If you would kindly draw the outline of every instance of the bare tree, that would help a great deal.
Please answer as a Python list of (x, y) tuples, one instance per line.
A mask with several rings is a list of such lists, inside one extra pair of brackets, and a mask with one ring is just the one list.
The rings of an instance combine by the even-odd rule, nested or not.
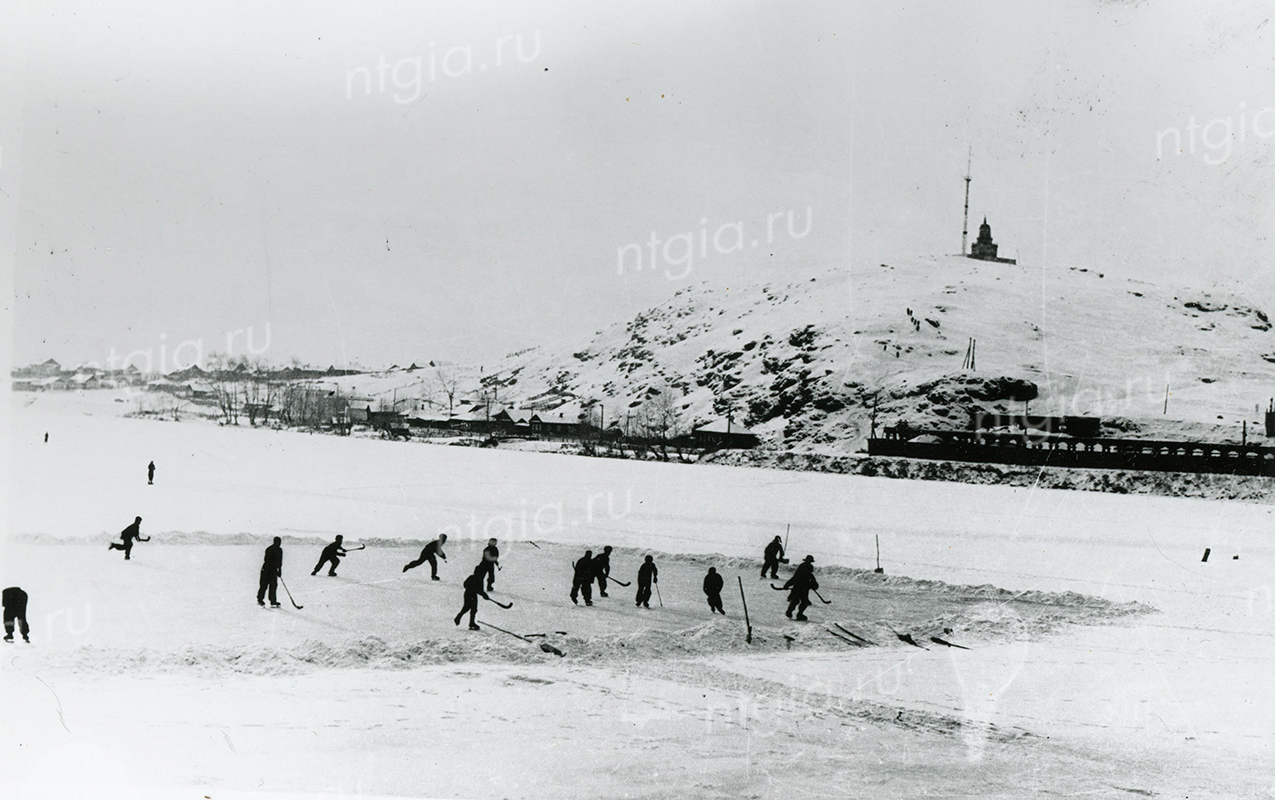
[(659, 446), (659, 457), (665, 461), (669, 461), (668, 450), (669, 444), (683, 435), (685, 426), (682, 416), (680, 393), (665, 385), (638, 408), (640, 424), (644, 436)]
[(459, 383), (456, 368), (449, 366), (438, 365), (435, 369), (434, 382), (438, 389), (447, 399), (449, 418), (454, 412), (454, 405)]

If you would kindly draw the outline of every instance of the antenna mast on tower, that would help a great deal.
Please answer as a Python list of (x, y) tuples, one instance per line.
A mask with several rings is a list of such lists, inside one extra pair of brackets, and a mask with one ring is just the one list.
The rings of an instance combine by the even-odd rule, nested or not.
[(967, 255), (968, 220), (969, 191), (971, 178), (970, 169), (972, 158), (972, 144), (967, 154), (967, 172), (964, 179), (966, 184), (965, 191), (964, 216), (962, 238), (962, 256)]

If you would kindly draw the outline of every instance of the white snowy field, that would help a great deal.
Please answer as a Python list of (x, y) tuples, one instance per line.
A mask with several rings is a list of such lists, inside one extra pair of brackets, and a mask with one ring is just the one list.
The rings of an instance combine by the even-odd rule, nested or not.
[[(0, 672), (0, 766), (21, 796), (110, 796), (229, 797), (257, 792), (435, 797), (894, 796), (1275, 796), (1271, 508), (1240, 503), (1029, 490), (690, 465), (668, 465), (124, 419), (109, 394), (14, 396), (6, 529), (0, 580), (30, 592), (33, 645), (8, 645)], [(350, 556), (335, 579), (308, 576), (318, 545), (287, 544), (284, 576), (303, 609), (260, 610), (252, 600), (261, 545), (162, 544), (197, 533), (426, 540), (445, 530), (453, 539), (440, 583), (400, 570), (413, 548), (381, 544)], [(616, 560), (618, 577), (631, 581), (640, 549), (673, 554), (723, 554), (728, 619), (710, 619), (697, 585), (707, 561), (661, 556), (664, 609), (634, 610), (628, 588), (586, 610), (566, 600), (570, 554), (605, 544), (627, 549)], [(816, 606), (806, 627), (782, 619), (782, 602), (743, 563), (790, 523), (793, 561), (811, 552), (832, 606)], [(488, 535), (501, 538), (504, 562), (495, 597), (516, 601), (510, 612), (484, 604), (480, 618), (522, 633), (546, 632), (568, 653), (562, 660), (490, 629), (477, 634), (451, 626), (462, 577)], [(155, 542), (139, 544), (129, 564), (100, 544), (35, 544), (23, 534), (84, 538), (116, 533), (138, 514)], [(1154, 606), (1154, 613), (1097, 616), (1068, 603), (1062, 592)], [(761, 642), (744, 646), (734, 575), (742, 573)], [(875, 638), (879, 647), (852, 648), (824, 631), (832, 620)], [(1040, 600), (1036, 604), (919, 581), (995, 585)], [(915, 631), (928, 650), (879, 639), (892, 625)], [(871, 569), (878, 534), (887, 583), (830, 566)], [(945, 621), (968, 651), (931, 644)], [(156, 486), (146, 486), (145, 464), (157, 465)]]

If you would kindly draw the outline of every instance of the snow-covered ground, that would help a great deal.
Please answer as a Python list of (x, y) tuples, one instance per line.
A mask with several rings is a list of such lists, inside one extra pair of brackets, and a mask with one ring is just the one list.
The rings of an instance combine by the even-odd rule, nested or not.
[[(660, 464), (124, 419), (125, 407), (102, 394), (14, 396), (6, 534), (0, 553), (0, 582), (30, 591), (33, 645), (8, 645), (0, 672), (0, 767), (20, 796), (144, 796), (232, 797), (237, 793), (333, 793), (419, 797), (912, 796), (1275, 796), (1271, 674), (1275, 653), (1270, 507), (1254, 504), (919, 482), (697, 465)], [(566, 600), (570, 557), (605, 544), (617, 546), (617, 576), (631, 581), (641, 551), (660, 553), (663, 609), (634, 609), (628, 588), (586, 610)], [(746, 561), (789, 524), (792, 556), (814, 554), (831, 606), (817, 606), (805, 627), (784, 620), (780, 594), (767, 590)], [(498, 632), (455, 629), (460, 579), (489, 535), (502, 539), (496, 597), (516, 602), (509, 612), (485, 604), (479, 618), (521, 633), (544, 633), (568, 655), (561, 659)], [(285, 579), (304, 609), (261, 610), (253, 600), (260, 543), (212, 545), (206, 536), (287, 536)], [(442, 531), (453, 537), (439, 584), (401, 569), (414, 547), (381, 540), (427, 540)], [(348, 558), (335, 578), (309, 576), (320, 538), (337, 533), (374, 544)], [(139, 515), (155, 542), (139, 544), (127, 565), (100, 542)], [(727, 619), (709, 617), (698, 584), (709, 562), (727, 575)], [(742, 574), (759, 640), (744, 646), (735, 578)], [(825, 631), (836, 620), (881, 645), (855, 649)], [(915, 633), (928, 650), (881, 638), (890, 629)], [(41, 544), (37, 534), (84, 539), (89, 544)], [(928, 641), (945, 626), (962, 651)], [(877, 535), (886, 579), (871, 576)], [(157, 485), (145, 485), (145, 464), (154, 459)], [(1134, 600), (1156, 611), (1125, 614)]]

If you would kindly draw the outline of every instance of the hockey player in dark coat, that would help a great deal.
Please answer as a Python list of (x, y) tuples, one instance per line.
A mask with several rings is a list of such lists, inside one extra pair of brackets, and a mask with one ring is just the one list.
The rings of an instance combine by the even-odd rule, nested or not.
[(153, 480), (156, 470), (155, 465), (153, 461), (151, 461), (148, 466), (148, 485), (153, 484)]
[(797, 613), (795, 619), (799, 621), (806, 621), (805, 611), (811, 604), (809, 597), (810, 592), (819, 588), (814, 575), (813, 556), (807, 555), (803, 561), (797, 568), (792, 577), (782, 587), (789, 590), (787, 617), (792, 618), (795, 609)]
[(592, 587), (595, 577), (595, 561), (591, 549), (574, 563), (573, 583), (571, 588), (570, 597), (573, 603), (578, 605), (578, 595), (583, 594), (586, 607), (592, 605)]
[(446, 560), (446, 555), (441, 548), (447, 539), (446, 534), (440, 534), (437, 539), (428, 543), (421, 552), (420, 557), (404, 566), (402, 570), (404, 573), (426, 562), (430, 563), (432, 580), (439, 580), (437, 572), (438, 568), (436, 556)]
[(499, 558), (500, 552), (497, 546), (497, 539), (491, 537), (483, 551), (483, 558), (479, 565), (486, 577), (486, 590), (491, 592), (494, 588), (494, 580), (495, 574), (499, 566)]
[(649, 608), (649, 600), (652, 590), (652, 583), (658, 583), (658, 570), (651, 555), (647, 555), (639, 569), (637, 579), (636, 606)]
[(761, 577), (766, 578), (768, 570), (772, 579), (778, 579), (778, 568), (781, 563), (787, 563), (782, 542), (780, 536), (775, 536), (771, 543), (767, 545), (764, 551), (764, 560), (761, 572)]
[(0, 603), (3, 607), (3, 623), (5, 631), (4, 641), (12, 642), (15, 628), (15, 624), (24, 641), (29, 643), (29, 626), (26, 619), (26, 613), (28, 598), (27, 593), (17, 586), (5, 588), (0, 596)]
[(481, 564), (470, 577), (465, 579), (463, 584), (464, 592), (464, 605), (454, 619), (454, 624), (458, 626), (466, 611), (470, 614), (469, 630), (481, 630), (476, 621), (476, 614), (478, 607), (477, 601), (480, 596), (487, 599), (491, 599), (483, 589), (485, 574)]
[(613, 548), (608, 545), (603, 548), (603, 552), (599, 555), (594, 557), (592, 561), (600, 595), (602, 597), (609, 597), (606, 590), (610, 571), (610, 564), (609, 559)]
[(721, 575), (717, 573), (715, 567), (710, 567), (703, 581), (703, 590), (707, 597), (708, 604), (711, 612), (717, 612), (726, 615), (722, 603), (721, 593), (724, 585), (724, 581)]
[(278, 581), (281, 576), (282, 558), (281, 537), (275, 536), (272, 545), (266, 548), (259, 578), (259, 589), (257, 595), (258, 604), (264, 606), (267, 591), (271, 607), (277, 608), (281, 606), (277, 599), (277, 587)]
[(142, 537), (140, 533), (140, 524), (143, 519), (139, 516), (135, 518), (134, 523), (124, 529), (120, 535), (122, 542), (113, 542), (108, 546), (108, 550), (120, 550), (124, 551), (126, 561), (131, 559), (131, 550), (135, 541), (142, 542), (150, 541), (150, 537)]
[(316, 576), (325, 563), (330, 563), (330, 568), (327, 576), (336, 576), (336, 569), (340, 562), (340, 557), (347, 555), (347, 551), (342, 547), (343, 539), (343, 535), (338, 534), (333, 542), (326, 546), (322, 552), (320, 559), (314, 568), (311, 574)]

